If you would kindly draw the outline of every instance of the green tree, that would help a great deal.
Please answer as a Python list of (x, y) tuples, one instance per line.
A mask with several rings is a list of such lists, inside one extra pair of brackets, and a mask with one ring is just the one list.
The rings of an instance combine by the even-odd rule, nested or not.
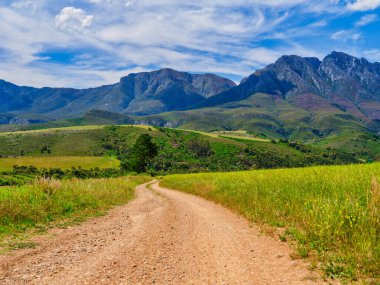
[(152, 137), (148, 134), (142, 134), (137, 140), (130, 152), (122, 162), (121, 165), (121, 169), (129, 171), (134, 171), (140, 173), (146, 172), (146, 169), (149, 162), (158, 154), (158, 150), (156, 145), (152, 141)]
[(202, 139), (196, 138), (187, 142), (187, 146), (190, 152), (196, 156), (197, 157), (203, 158), (208, 157), (212, 155), (212, 152), (211, 147), (209, 141)]

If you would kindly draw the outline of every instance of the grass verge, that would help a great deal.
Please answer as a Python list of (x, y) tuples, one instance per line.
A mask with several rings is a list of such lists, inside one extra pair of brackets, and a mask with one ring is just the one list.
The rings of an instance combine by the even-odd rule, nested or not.
[(319, 261), (327, 277), (352, 280), (361, 279), (377, 285), (380, 280), (380, 163), (368, 165), (361, 165), (317, 167), (294, 169), (265, 170), (231, 173), (176, 175), (166, 176), (162, 181), (160, 185), (198, 195), (217, 202), (237, 211), (253, 221), (284, 228), (284, 234), (279, 237), (282, 241), (289, 240), (296, 241), (298, 256), (303, 257), (314, 256)]
[(151, 178), (144, 176), (136, 176), (136, 177), (105, 179), (93, 179), (83, 180), (75, 179), (62, 181), (41, 179), (37, 180), (34, 184), (17, 187), (0, 187), (0, 243), (2, 242), (3, 246), (14, 243), (15, 240), (29, 231), (41, 232), (47, 227), (62, 222), (66, 223), (81, 221), (88, 217), (103, 214), (112, 206), (124, 204), (131, 200), (134, 196), (134, 188), (138, 185), (149, 181)]

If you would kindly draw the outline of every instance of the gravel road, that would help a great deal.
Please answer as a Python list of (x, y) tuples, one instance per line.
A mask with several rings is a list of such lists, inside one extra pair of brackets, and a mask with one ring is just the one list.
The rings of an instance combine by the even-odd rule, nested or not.
[(146, 184), (139, 186), (136, 191), (137, 198), (125, 206), (116, 207), (106, 216), (92, 219), (82, 224), (65, 229), (50, 230), (49, 235), (33, 238), (38, 244), (37, 248), (14, 251), (9, 254), (0, 256), (0, 284), (322, 284), (322, 280), (308, 270), (305, 261), (290, 259), (291, 251), (287, 244), (270, 237), (262, 235), (257, 227), (250, 224), (247, 220), (216, 204), (194, 196), (162, 188), (155, 182), (149, 190)]

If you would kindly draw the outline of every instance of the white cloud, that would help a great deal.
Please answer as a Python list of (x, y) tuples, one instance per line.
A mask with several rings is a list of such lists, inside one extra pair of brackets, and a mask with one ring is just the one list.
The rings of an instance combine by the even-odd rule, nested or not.
[(55, 18), (55, 24), (56, 28), (57, 28), (64, 31), (81, 31), (91, 26), (93, 21), (93, 16), (88, 14), (84, 11), (82, 9), (78, 9), (73, 7), (64, 7), (60, 12)]
[(372, 61), (379, 62), (380, 62), (380, 49), (370, 49), (372, 50), (368, 50), (364, 51), (364, 56), (368, 59)]
[(28, 9), (35, 10), (36, 8), (35, 3), (34, 5), (33, 1), (26, 0), (22, 0), (20, 1), (12, 2), (11, 7), (18, 9)]
[(375, 14), (370, 14), (362, 16), (360, 20), (355, 24), (355, 26), (360, 27), (362, 27), (372, 23), (378, 20), (378, 16)]
[(335, 40), (346, 41), (350, 40), (352, 41), (356, 41), (360, 39), (362, 34), (354, 30), (342, 30), (337, 32), (336, 32), (331, 35), (331, 39)]
[(116, 4), (122, 2), (127, 7), (133, 5), (135, 2), (135, 0), (122, 0), (124, 1), (116, 0), (88, 0), (89, 3), (94, 4)]
[(128, 0), (130, 1), (126, 1), (125, 4), (127, 7), (133, 5), (135, 2), (135, 0)]
[(348, 3), (347, 7), (349, 10), (358, 11), (364, 11), (373, 10), (379, 7), (380, 5), (380, 0), (356, 0), (356, 1)]
[[(128, 74), (131, 70), (138, 71), (166, 67), (192, 72), (220, 73), (237, 80), (274, 61), (283, 54), (296, 54), (304, 56), (321, 56), (327, 51), (317, 44), (319, 51), (315, 52), (306, 42), (305, 38), (318, 40), (322, 38), (324, 48), (328, 45), (327, 52), (333, 49), (331, 45), (344, 43), (347, 38), (357, 41), (360, 37), (360, 33), (354, 30), (337, 32), (332, 37), (337, 41), (326, 40), (326, 34), (330, 34), (329, 25), (331, 19), (349, 13), (340, 0), (275, 0), (271, 1), (253, 0), (198, 0), (191, 3), (176, 0), (13, 0), (13, 4), (0, 4), (0, 58), (0, 78), (22, 84), (83, 87), (116, 82), (120, 76)], [(310, 17), (311, 24), (305, 25), (305, 17)], [(59, 65), (60, 57), (64, 57), (64, 62)], [(262, 41), (269, 42), (267, 47)]]

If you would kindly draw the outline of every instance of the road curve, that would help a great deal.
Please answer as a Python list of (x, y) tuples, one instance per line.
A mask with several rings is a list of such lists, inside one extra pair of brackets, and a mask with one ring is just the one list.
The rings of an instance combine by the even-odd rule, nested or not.
[(104, 217), (92, 219), (80, 225), (64, 229), (54, 229), (49, 235), (36, 238), (39, 245), (36, 249), (27, 249), (0, 256), (0, 284), (189, 284), (322, 284), (322, 280), (308, 270), (304, 261), (290, 259), (291, 250), (287, 245), (269, 237), (261, 235), (259, 230), (244, 219), (216, 204), (194, 196), (162, 188), (155, 182), (149, 190), (146, 184), (137, 187), (135, 200), (124, 206), (117, 207)]

